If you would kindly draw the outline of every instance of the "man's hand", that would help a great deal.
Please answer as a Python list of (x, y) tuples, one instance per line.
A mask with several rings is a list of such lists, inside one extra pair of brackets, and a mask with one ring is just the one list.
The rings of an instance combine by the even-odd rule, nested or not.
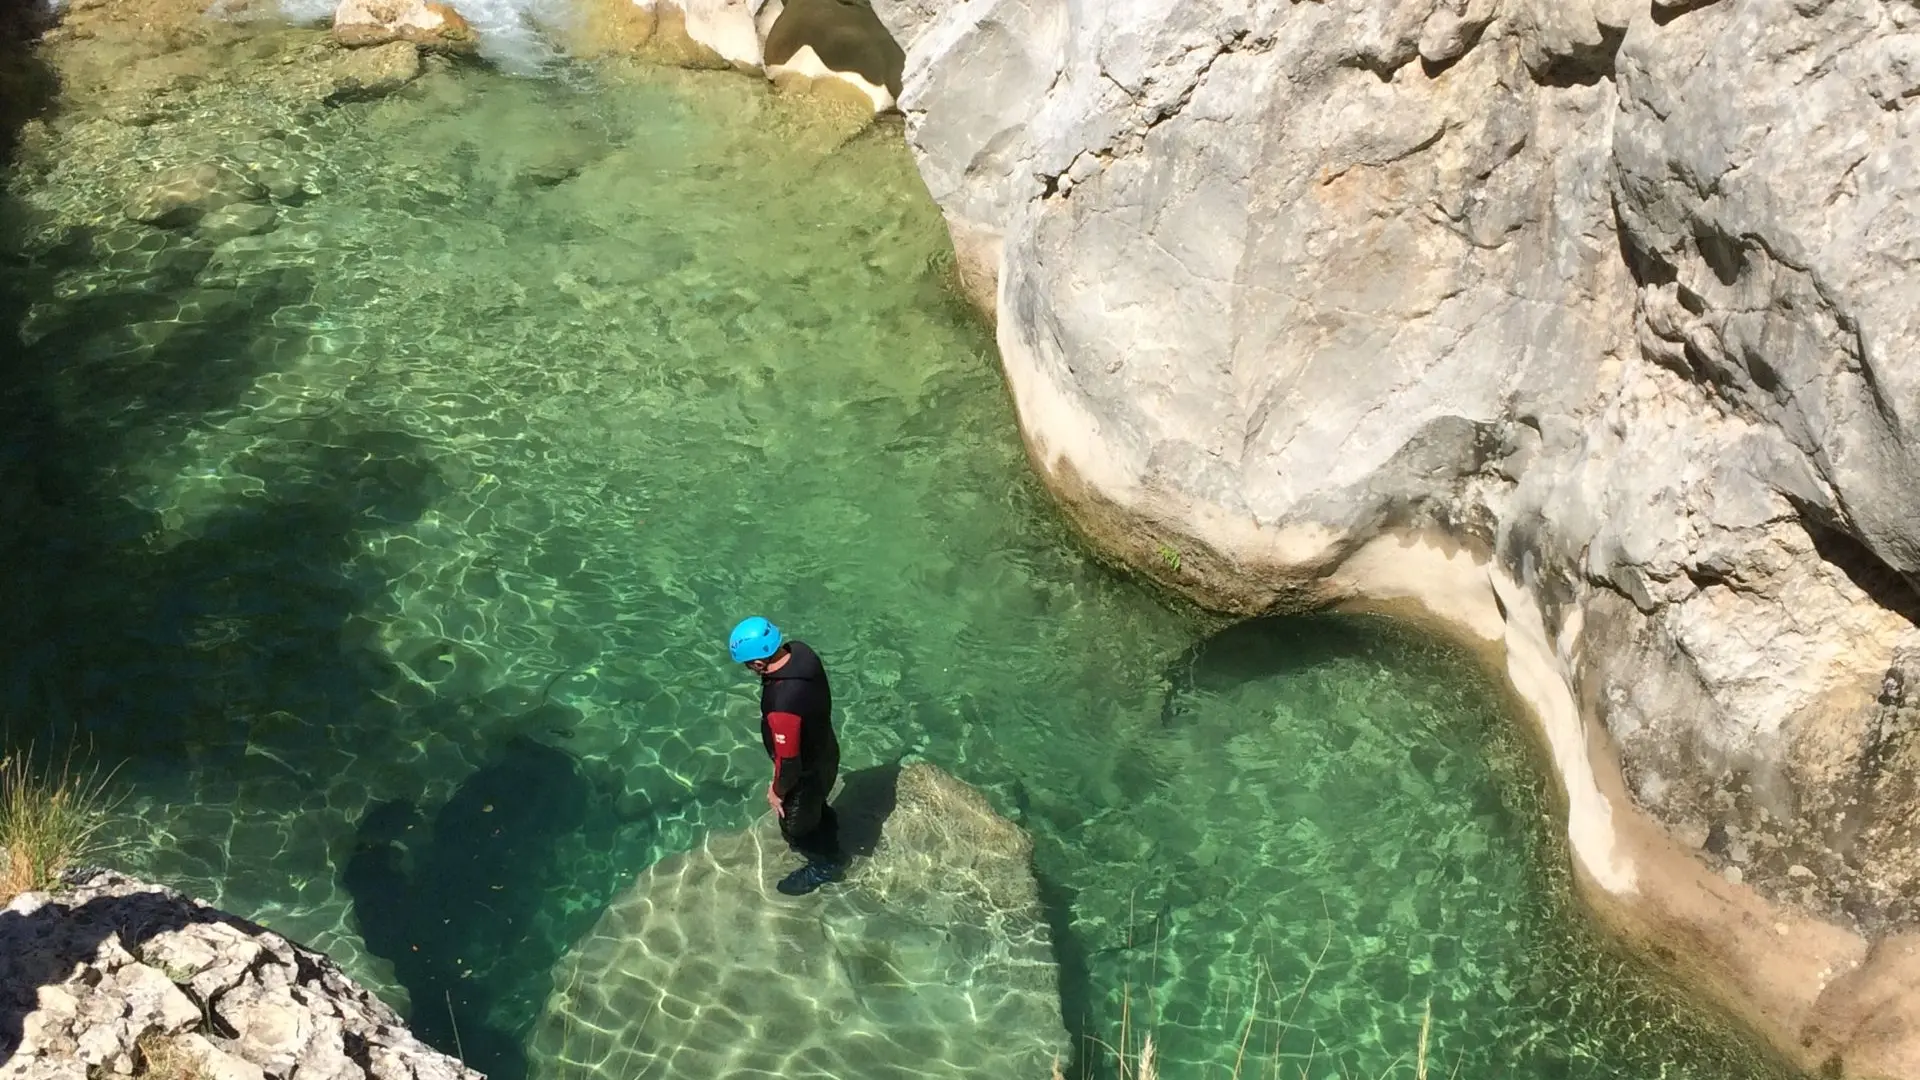
[(770, 807), (777, 817), (784, 818), (783, 800), (776, 792), (774, 784), (770, 783), (767, 792), (767, 800)]

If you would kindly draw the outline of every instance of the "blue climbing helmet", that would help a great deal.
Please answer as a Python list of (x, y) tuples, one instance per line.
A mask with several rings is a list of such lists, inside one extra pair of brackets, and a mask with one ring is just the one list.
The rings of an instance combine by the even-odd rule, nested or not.
[(764, 660), (774, 655), (783, 642), (782, 633), (769, 620), (758, 616), (745, 619), (732, 630), (728, 643), (731, 656), (735, 662), (743, 663), (756, 660)]

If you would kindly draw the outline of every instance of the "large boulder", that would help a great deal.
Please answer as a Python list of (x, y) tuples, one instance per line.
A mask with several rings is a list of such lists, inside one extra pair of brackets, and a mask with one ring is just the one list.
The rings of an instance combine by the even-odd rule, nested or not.
[(465, 18), (449, 4), (432, 0), (340, 0), (333, 18), (333, 36), (340, 43), (351, 47), (374, 46), (399, 41), (448, 52), (469, 53), (478, 50), (477, 37)]
[(760, 71), (763, 62), (762, 43), (755, 15), (765, 0), (632, 0), (655, 18), (653, 33), (655, 50), (677, 48), (686, 55), (682, 62), (690, 62), (698, 55), (709, 56), (721, 63), (746, 71)]
[(52, 894), (23, 893), (0, 912), (0, 1015), (18, 1023), (0, 1024), (0, 1058), (6, 1059), (6, 1075), (27, 1080), (95, 1080), (116, 1075), (195, 1076), (213, 1080), (483, 1080), (480, 1075), (415, 1039), (392, 1010), (341, 972), (329, 959), (260, 927), (168, 890), (108, 872), (93, 872)]
[[(1356, 599), (1414, 599), (1467, 633), (1503, 645), (1514, 684), (1538, 714), (1568, 797), (1568, 831), (1581, 879), (1626, 927), (1651, 936), (1804, 1059), (1820, 1044), (1842, 1062), (1891, 1059), (1803, 1029), (1835, 974), (1897, 959), (1868, 947), (1878, 934), (1920, 922), (1920, 741), (1912, 738), (1920, 527), (1915, 451), (1920, 442), (1920, 224), (1918, 8), (1898, 1), (1336, 0), (1311, 5), (1215, 0), (884, 2), (880, 9), (912, 43), (901, 101), (923, 176), (952, 227), (962, 283), (997, 320), (1000, 350), (1034, 464), (1086, 533), (1114, 557), (1217, 609), (1246, 613)], [(1801, 923), (1793, 910), (1825, 921), (1805, 935), (1764, 932)]]
[(772, 887), (794, 864), (769, 816), (748, 831), (710, 836), (698, 849), (666, 860), (643, 873), (556, 970), (554, 994), (535, 1034), (532, 1053), (536, 1076), (595, 1078), (644, 1075), (669, 1080), (755, 1075), (842, 1080), (1043, 1077), (1067, 1048), (1049, 935), (1031, 872), (1031, 841), (967, 786), (927, 764), (909, 764), (893, 780), (879, 772), (851, 778), (836, 802), (854, 842), (873, 822), (880, 837), (843, 883), (795, 900)]
[(330, 104), (378, 98), (392, 93), (410, 84), (422, 75), (421, 47), (409, 41), (395, 40), (381, 45), (340, 51), (316, 62), (299, 66), (279, 87), (302, 99)]

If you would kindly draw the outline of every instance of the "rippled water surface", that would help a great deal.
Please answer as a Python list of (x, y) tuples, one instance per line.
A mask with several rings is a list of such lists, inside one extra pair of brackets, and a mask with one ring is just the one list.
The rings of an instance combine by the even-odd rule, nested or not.
[[(1066, 1025), (1113, 1043), (1123, 1009), (1159, 1039), (1165, 1077), (1226, 1076), (1245, 1046), (1245, 1076), (1405, 1076), (1430, 1002), (1434, 1076), (1753, 1078), (1773, 1068), (1576, 926), (1543, 786), (1499, 696), (1463, 655), (1389, 623), (1356, 617), (1253, 623), (1218, 634), (1088, 560), (1029, 476), (985, 331), (946, 289), (946, 236), (893, 126), (840, 142), (742, 76), (574, 72), (540, 81), (442, 69), (395, 98), (324, 106), (190, 87), (180, 109), (135, 124), (78, 111), (51, 124), (53, 164), (16, 174), (7, 208), (9, 311), (27, 343), (0, 438), (8, 525), (4, 704), (16, 735), (77, 724), (130, 788), (127, 859), (161, 879), (325, 948), (396, 1001), (430, 1040), (512, 1080), (552, 967), (636, 872), (762, 809), (753, 687), (726, 663), (720, 637), (734, 618), (764, 611), (816, 646), (832, 668), (849, 768), (923, 756), (979, 787), (1031, 833), (1060, 956)], [(228, 240), (133, 225), (118, 209), (147, 169), (218, 160), (270, 183), (278, 220), (271, 232)]]

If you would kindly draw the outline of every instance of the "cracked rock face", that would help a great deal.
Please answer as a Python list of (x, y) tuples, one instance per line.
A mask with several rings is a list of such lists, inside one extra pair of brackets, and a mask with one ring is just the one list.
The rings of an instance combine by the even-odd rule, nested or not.
[(1634, 799), (1730, 879), (1871, 933), (1920, 921), (1914, 752), (1907, 734), (1920, 557), (1920, 275), (1920, 7), (1896, 0), (1571, 0), (1142, 0), (890, 1), (876, 7), (910, 49), (901, 103), (928, 188), (949, 217), (963, 280), (997, 319), (1000, 348), (1036, 467), (1100, 547), (1214, 607), (1245, 613), (1336, 600), (1344, 561), (1381, 534), (1431, 529), (1475, 542), (1535, 607), (1581, 711), (1613, 735)]
[(24, 893), (0, 913), (0, 1053), (8, 1076), (31, 1080), (88, 1080), (177, 1070), (155, 1068), (163, 1058), (203, 1080), (289, 1080), (294, 1076), (332, 1080), (482, 1080), (479, 1074), (416, 1040), (387, 1006), (346, 977), (330, 960), (266, 930), (173, 892), (108, 872), (94, 872), (55, 894)]

